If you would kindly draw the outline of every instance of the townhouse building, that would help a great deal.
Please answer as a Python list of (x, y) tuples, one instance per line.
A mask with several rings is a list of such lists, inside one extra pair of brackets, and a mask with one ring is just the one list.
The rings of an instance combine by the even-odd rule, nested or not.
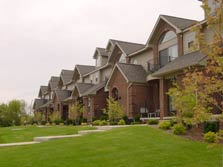
[[(94, 119), (99, 119), (103, 115), (102, 111), (106, 106), (106, 99), (111, 97), (118, 101), (121, 106), (124, 110), (127, 117), (130, 121), (136, 118), (147, 119), (151, 117), (156, 117), (162, 119), (167, 119), (172, 116), (176, 115), (176, 109), (172, 101), (171, 97), (166, 94), (171, 87), (174, 80), (180, 83), (184, 75), (184, 68), (197, 67), (201, 68), (206, 65), (206, 55), (203, 55), (198, 49), (192, 49), (196, 40), (196, 33), (190, 29), (195, 26), (201, 26), (207, 42), (212, 42), (213, 29), (207, 29), (206, 20), (200, 21), (165, 15), (160, 15), (145, 45), (141, 44), (110, 39), (105, 48), (96, 48), (93, 57), (95, 64), (94, 66), (82, 65), (76, 65), (74, 70), (62, 70), (59, 78), (52, 77), (47, 87), (41, 86), (39, 93), (39, 98), (35, 100), (34, 109), (37, 112), (49, 113), (59, 111), (63, 120), (67, 120), (69, 116), (69, 108), (74, 104), (79, 103), (83, 105), (83, 116), (89, 123)], [(213, 0), (208, 0), (212, 15), (215, 11), (216, 5), (213, 4)]]

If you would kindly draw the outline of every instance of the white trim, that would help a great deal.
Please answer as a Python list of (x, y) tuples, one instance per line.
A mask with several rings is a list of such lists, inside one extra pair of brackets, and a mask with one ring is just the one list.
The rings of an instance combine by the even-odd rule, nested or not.
[(112, 76), (116, 69), (117, 68), (121, 73), (127, 82), (128, 84), (128, 79), (127, 78), (124, 74), (120, 68), (119, 66), (118, 68), (118, 64), (116, 64), (111, 73), (109, 79), (106, 84), (105, 87), (106, 90), (108, 90), (108, 86), (112, 78)]
[(147, 41), (146, 46), (149, 47), (150, 42), (152, 38), (153, 37), (159, 23), (161, 19), (170, 25), (175, 29), (177, 34), (182, 32), (182, 30), (181, 30), (171, 23), (161, 15), (160, 15), (157, 21), (156, 22), (156, 23), (150, 35), (148, 40)]
[(145, 46), (145, 48), (139, 50), (128, 55), (127, 57), (132, 57), (137, 55), (147, 50), (147, 49), (151, 49), (153, 48), (149, 46)]

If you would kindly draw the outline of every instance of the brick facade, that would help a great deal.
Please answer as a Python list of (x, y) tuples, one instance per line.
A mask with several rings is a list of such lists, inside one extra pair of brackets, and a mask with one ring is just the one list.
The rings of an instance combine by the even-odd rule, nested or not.
[[(102, 111), (107, 105), (106, 100), (108, 97), (108, 92), (106, 92), (105, 93), (104, 88), (103, 88), (99, 90), (96, 95), (92, 95), (84, 97), (83, 96), (84, 109), (83, 114), (83, 118), (87, 119), (88, 122), (90, 122), (94, 119), (100, 119), (101, 115), (102, 117), (103, 111)], [(90, 102), (89, 101), (90, 99)], [(90, 104), (90, 107), (89, 105)]]
[(119, 70), (116, 70), (113, 74), (112, 80), (109, 85), (109, 96), (113, 97), (112, 93), (114, 89), (117, 89), (118, 91), (118, 100), (120, 104), (124, 110), (125, 113), (128, 118), (129, 119), (133, 119), (137, 117), (140, 117), (140, 108), (148, 108), (149, 104), (149, 97), (148, 90), (149, 92), (148, 85), (146, 84), (128, 83), (122, 74)]

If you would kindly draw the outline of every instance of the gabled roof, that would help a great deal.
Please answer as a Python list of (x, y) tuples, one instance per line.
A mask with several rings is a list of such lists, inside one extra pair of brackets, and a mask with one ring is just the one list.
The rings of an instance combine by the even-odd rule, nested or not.
[(107, 68), (111, 67), (111, 65), (107, 63), (108, 64), (102, 65), (104, 66), (99, 67), (92, 71), (84, 75), (83, 77), (85, 77), (89, 76), (89, 75), (102, 70)]
[(207, 57), (198, 51), (197, 51), (179, 57), (174, 60), (163, 67), (151, 75), (155, 77), (164, 76), (171, 73), (176, 72), (183, 69), (191, 66), (202, 65), (203, 65), (203, 63), (206, 58)]
[(108, 54), (105, 48), (101, 48), (97, 47), (94, 54), (93, 58), (96, 59), (97, 54), (98, 54), (103, 57), (108, 57)]
[(108, 81), (104, 81), (91, 87), (86, 91), (82, 94), (82, 96), (95, 95), (96, 95), (96, 94), (100, 89), (104, 88), (107, 82)]
[(47, 93), (48, 89), (48, 86), (40, 86), (39, 95), (37, 96), (41, 97), (43, 94)]
[(95, 66), (83, 65), (76, 65), (76, 69), (78, 70), (79, 74), (83, 76), (84, 75), (90, 72), (95, 70), (97, 68)]
[(48, 101), (45, 99), (35, 99), (34, 101), (33, 108), (34, 110), (38, 109)]
[(109, 80), (108, 81), (106, 85), (107, 88), (111, 81), (111, 79), (112, 79), (114, 75), (116, 70), (119, 70), (120, 72), (128, 83), (146, 83), (146, 80), (147, 76), (146, 72), (142, 66), (141, 65), (129, 64), (121, 63), (117, 63), (113, 70)]
[(77, 83), (74, 88), (74, 91), (76, 88), (79, 94), (79, 96), (82, 96), (84, 93), (85, 92), (90, 88), (93, 86), (94, 86), (94, 84), (88, 83)]
[(189, 19), (183, 18), (172, 16), (164, 15), (160, 15), (153, 29), (147, 42), (147, 45), (148, 47), (154, 35), (155, 37), (156, 35), (156, 30), (157, 30), (160, 28), (158, 27), (160, 22), (163, 21), (170, 25), (172, 27), (176, 30), (176, 33), (182, 33), (184, 29), (186, 29), (198, 23), (198, 21)]
[[(108, 61), (110, 62), (115, 60), (118, 58), (116, 57), (119, 56), (120, 58), (121, 54), (125, 54), (127, 56), (138, 51), (143, 49), (144, 47), (145, 49), (145, 45), (137, 43), (128, 42), (120, 41), (116, 41), (115, 45), (111, 54)], [(118, 55), (117, 55), (116, 50), (118, 49), (120, 53), (118, 53)]]
[(51, 107), (53, 104), (52, 100), (47, 101), (44, 105), (43, 105), (39, 108), (42, 108)]
[(146, 72), (142, 66), (140, 65), (130, 64), (118, 63), (117, 66), (126, 78), (128, 82), (131, 82), (142, 83), (146, 82), (146, 76), (147, 78)]
[(116, 43), (127, 56), (130, 54), (135, 52), (144, 48), (146, 46), (143, 44), (135, 43), (127, 42), (119, 41)]
[(49, 82), (49, 87), (50, 85), (51, 90), (55, 90), (58, 86), (60, 79), (60, 77), (52, 76)]
[(62, 80), (64, 85), (65, 85), (71, 81), (73, 76), (74, 72), (73, 70), (63, 70), (62, 69), (61, 74), (60, 76)]
[(55, 92), (55, 96), (56, 96), (59, 102), (61, 102), (65, 99), (71, 96), (71, 91), (63, 90), (58, 90), (58, 88)]
[(183, 18), (172, 16), (165, 15), (161, 15), (161, 17), (170, 23), (178, 28), (178, 29), (183, 30), (189, 27), (190, 27), (195, 24), (199, 22), (198, 21), (189, 19)]

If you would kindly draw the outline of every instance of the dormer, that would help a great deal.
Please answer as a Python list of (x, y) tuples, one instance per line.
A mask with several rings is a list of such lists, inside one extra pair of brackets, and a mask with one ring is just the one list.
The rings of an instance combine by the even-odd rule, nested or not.
[(49, 98), (45, 96), (48, 94), (48, 87), (46, 86), (40, 86), (40, 88), (38, 96), (40, 99), (47, 99)]
[(133, 53), (144, 48), (146, 46), (142, 44), (128, 42), (122, 41), (116, 41), (115, 45), (114, 46), (108, 61), (110, 64), (114, 66), (115, 64), (119, 62), (122, 63), (129, 63), (129, 59), (128, 56)]
[(83, 80), (83, 76), (88, 74), (89, 73), (93, 72), (96, 68), (95, 66), (83, 65), (76, 65), (74, 71), (74, 73), (72, 79), (74, 83), (81, 83), (85, 80)]
[(108, 60), (108, 54), (105, 48), (96, 48), (93, 58), (96, 60), (96, 64), (95, 65), (96, 67), (100, 67), (106, 64)]
[(73, 70), (64, 70), (64, 68), (61, 72), (60, 76), (60, 80), (58, 86), (59, 89), (66, 90), (67, 89), (67, 85), (71, 82), (72, 82), (72, 79), (74, 72)]

